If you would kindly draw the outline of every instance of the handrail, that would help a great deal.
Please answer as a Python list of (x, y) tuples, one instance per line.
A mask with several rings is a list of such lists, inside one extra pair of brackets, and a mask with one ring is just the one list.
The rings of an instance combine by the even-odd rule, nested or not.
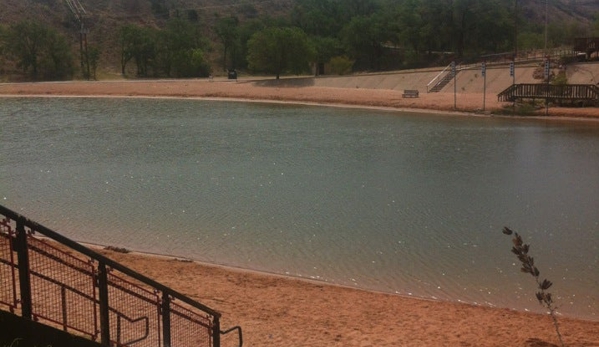
[[(143, 316), (136, 319), (133, 319), (127, 316), (116, 310), (110, 310), (117, 315), (117, 344), (120, 345), (125, 346), (133, 344), (142, 341), (148, 337), (150, 332), (149, 325), (149, 320), (147, 316)], [(121, 342), (120, 337), (122, 329), (121, 323), (121, 319), (125, 319), (128, 322), (132, 324), (142, 321), (146, 322), (145, 323), (145, 332), (143, 336), (126, 342)]]
[(518, 86), (518, 84), (513, 84), (507, 88), (499, 93), (498, 96), (498, 100), (501, 100), (501, 98), (506, 96), (510, 93), (512, 93)]
[(427, 87), (427, 93), (429, 90), (429, 86), (439, 78), (446, 70), (450, 68), (452, 64), (450, 64), (446, 67), (436, 76), (428, 83), (426, 87)]
[[(241, 327), (237, 326), (225, 331), (220, 330), (220, 313), (176, 291), (130, 269), (13, 211), (0, 204), (0, 222), (2, 237), (7, 239), (11, 249), (10, 256), (0, 259), (0, 263), (18, 270), (19, 276), (21, 316), (26, 319), (43, 318), (49, 322), (62, 325), (64, 330), (73, 329), (89, 336), (95, 340), (100, 332), (102, 346), (108, 346), (115, 342), (121, 346), (121, 319), (134, 324), (142, 321), (144, 328), (140, 337), (126, 343), (130, 344), (144, 340), (150, 336), (150, 319), (147, 315), (134, 319), (127, 313), (109, 303), (115, 289), (135, 302), (145, 302), (156, 307), (157, 316), (151, 319), (157, 323), (158, 331), (152, 338), (163, 339), (163, 344), (159, 342), (158, 346), (170, 347), (171, 341), (171, 315), (178, 315), (197, 326), (207, 330), (211, 346), (220, 347), (220, 336), (237, 330), (239, 334), (239, 347), (243, 344)], [(41, 280), (58, 287), (61, 293), (62, 303), (58, 309), (62, 309), (62, 322), (55, 320), (53, 314), (47, 315), (43, 310), (41, 316), (31, 295), (33, 289), (37, 290), (38, 282), (34, 282)], [(94, 329), (89, 326), (67, 324), (66, 290), (93, 304), (89, 312), (94, 318), (82, 324), (94, 324)], [(65, 246), (78, 253), (77, 257), (34, 236), (36, 232)], [(110, 336), (112, 330), (108, 313), (116, 314), (117, 336)], [(54, 277), (52, 271), (60, 271), (63, 266), (74, 272), (66, 277)], [(90, 268), (80, 267), (77, 263), (88, 257)], [(84, 287), (70, 283), (85, 283), (89, 277), (91, 293)], [(188, 305), (184, 307), (170, 302), (176, 299)], [(16, 306), (9, 303), (1, 303), (8, 305), (12, 312)], [(13, 252), (18, 256), (18, 262), (13, 261)], [(120, 275), (108, 274), (113, 271), (118, 271)], [(100, 316), (99, 322), (96, 315), (98, 308)], [(17, 281), (13, 277), (13, 288)], [(153, 289), (145, 289), (146, 284)], [(67, 278), (77, 282), (68, 282)], [(92, 293), (99, 293), (99, 297)], [(54, 305), (47, 308), (54, 309)], [(189, 313), (182, 313), (182, 309)]]
[(234, 331), (238, 331), (239, 345), (239, 347), (243, 347), (243, 343), (242, 330), (240, 326), (236, 326), (224, 331), (220, 331), (221, 336), (222, 335), (225, 335), (230, 333)]
[(540, 83), (538, 84), (513, 84), (498, 94), (498, 101), (512, 101), (518, 98), (536, 98), (558, 100), (599, 100), (599, 88), (595, 85), (579, 84), (557, 85), (553, 85), (545, 83)]
[(69, 247), (75, 250), (127, 275), (141, 282), (143, 282), (188, 304), (204, 311), (209, 314), (220, 318), (220, 313), (182, 294), (143, 275), (138, 273), (103, 255), (83, 246), (78, 243), (59, 234), (19, 214), (0, 205), (0, 213), (14, 220), (22, 219), (26, 227), (39, 232), (45, 236)]
[[(574, 56), (576, 52), (572, 49), (568, 48), (563, 48), (559, 49), (552, 49), (548, 51), (537, 50), (521, 52), (515, 58), (515, 62), (522, 62), (545, 59), (548, 55), (553, 58), (568, 56)], [(503, 53), (498, 53), (482, 55), (480, 57), (481, 60), (491, 60), (495, 59), (500, 58), (511, 61), (514, 61), (514, 52), (501, 52)]]

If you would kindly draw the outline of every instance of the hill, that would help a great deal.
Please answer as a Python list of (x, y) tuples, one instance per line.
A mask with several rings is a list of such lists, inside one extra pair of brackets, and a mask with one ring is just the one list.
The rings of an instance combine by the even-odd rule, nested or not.
[[(219, 45), (213, 29), (218, 19), (227, 16), (236, 16), (244, 21), (265, 15), (276, 17), (288, 14), (292, 10), (293, 0), (260, 0), (251, 2), (235, 0), (182, 0), (178, 1), (158, 0), (79, 0), (80, 5), (85, 9), (84, 24), (87, 29), (87, 42), (101, 47), (101, 69), (110, 74), (120, 73), (119, 58), (119, 46), (117, 40), (119, 28), (126, 24), (131, 24), (154, 28), (164, 28), (169, 17), (179, 16), (197, 23), (201, 29), (201, 34), (206, 36), (214, 48)], [(0, 25), (8, 26), (25, 20), (40, 23), (56, 29), (70, 40), (74, 50), (79, 49), (80, 24), (69, 8), (65, 0), (2, 0), (2, 11), (0, 11)], [(220, 52), (212, 49), (211, 60), (216, 60)]]
[[(88, 28), (87, 41), (101, 48), (100, 70), (114, 76), (119, 74), (120, 70), (118, 31), (124, 24), (133, 24), (153, 28), (164, 28), (168, 18), (179, 17), (189, 20), (197, 24), (201, 33), (211, 44), (206, 54), (213, 67), (220, 66), (218, 62), (222, 60), (222, 48), (214, 29), (219, 19), (230, 16), (236, 16), (242, 24), (255, 19), (283, 18), (290, 23), (294, 9), (315, 2), (307, 0), (79, 0), (85, 11), (84, 25)], [(539, 28), (543, 26), (545, 19), (545, 9), (547, 4), (547, 15), (551, 28), (550, 36), (583, 35), (587, 34), (599, 10), (599, 0), (535, 0), (531, 1), (518, 1), (518, 9), (521, 25), (520, 31), (537, 30), (537, 46), (540, 39)], [(69, 39), (74, 51), (79, 49), (80, 25), (69, 9), (66, 0), (2, 0), (2, 11), (0, 11), (0, 25), (7, 26), (25, 20), (42, 23), (55, 29)], [(348, 6), (365, 7), (365, 3), (400, 4), (402, 0), (344, 0)], [(386, 66), (384, 64), (376, 69), (398, 68), (398, 66)], [(496, 0), (506, 4), (514, 2), (507, 0)], [(507, 8), (506, 12), (513, 13), (514, 8)], [(462, 0), (466, 5), (473, 0)], [(329, 0), (333, 3), (340, 0)]]

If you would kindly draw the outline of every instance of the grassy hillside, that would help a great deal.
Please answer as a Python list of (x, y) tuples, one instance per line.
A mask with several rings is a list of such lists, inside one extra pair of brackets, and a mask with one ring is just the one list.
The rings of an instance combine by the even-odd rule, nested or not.
[[(233, 15), (239, 17), (241, 21), (266, 15), (274, 17), (283, 16), (291, 11), (294, 0), (259, 0), (255, 1), (235, 0), (79, 0), (85, 11), (84, 25), (89, 29), (87, 37), (89, 43), (101, 47), (100, 69), (103, 74), (118, 75), (120, 71), (119, 52), (117, 33), (120, 27), (128, 23), (157, 28), (163, 28), (168, 17), (177, 16), (191, 18), (199, 24), (203, 34), (212, 44), (212, 49), (208, 54), (212, 62), (219, 59), (220, 51), (213, 28), (218, 18)], [(39, 22), (55, 28), (70, 40), (74, 50), (78, 50), (80, 25), (64, 0), (1, 0), (3, 9), (0, 13), (0, 25), (7, 26), (25, 20)]]
[[(273, 18), (289, 15), (298, 0), (79, 0), (86, 11), (85, 24), (89, 28), (88, 42), (101, 48), (100, 68), (101, 74), (119, 75), (120, 69), (117, 33), (121, 26), (128, 23), (157, 28), (164, 28), (167, 17), (177, 16), (189, 19), (199, 24), (202, 33), (211, 43), (212, 50), (207, 53), (209, 60), (217, 67), (222, 52), (213, 28), (219, 18), (234, 15), (242, 22), (255, 18), (267, 16)], [(0, 25), (7, 26), (23, 20), (35, 21), (54, 27), (68, 38), (75, 52), (78, 48), (80, 26), (64, 0), (0, 0), (2, 7), (0, 14)], [(545, 20), (545, 7), (546, 3), (549, 22), (568, 22), (574, 25), (587, 25), (593, 21), (595, 13), (599, 13), (599, 0), (518, 0), (518, 10), (525, 23), (536, 23), (541, 27)]]

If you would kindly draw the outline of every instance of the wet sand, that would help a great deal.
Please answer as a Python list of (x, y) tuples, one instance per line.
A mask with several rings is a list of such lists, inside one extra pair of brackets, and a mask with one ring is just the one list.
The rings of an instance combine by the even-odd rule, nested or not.
[[(103, 254), (200, 302), (222, 313), (222, 325), (224, 329), (237, 325), (242, 326), (245, 346), (309, 346), (313, 347), (332, 346), (379, 347), (390, 346), (520, 346), (539, 347), (560, 346), (550, 316), (503, 309), (429, 300), (353, 289), (306, 280), (178, 260), (174, 258), (101, 250)], [(560, 330), (567, 346), (599, 346), (599, 323), (560, 317)], [(223, 346), (236, 346), (235, 337), (226, 337)]]

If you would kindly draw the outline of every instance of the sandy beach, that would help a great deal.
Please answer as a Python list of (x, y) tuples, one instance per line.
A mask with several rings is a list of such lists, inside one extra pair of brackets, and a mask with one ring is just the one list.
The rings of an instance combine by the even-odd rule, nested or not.
[[(539, 315), (519, 311), (428, 300), (359, 290), (310, 281), (186, 261), (180, 261), (175, 258), (101, 250), (103, 254), (200, 302), (209, 306), (223, 314), (222, 325), (225, 329), (239, 324), (243, 329), (245, 346), (354, 346), (358, 347), (405, 346), (518, 346), (539, 347), (560, 346), (550, 315)], [(95, 96), (208, 98), (336, 105), (419, 111), (433, 110), (450, 114), (454, 111), (454, 93), (420, 94), (420, 98), (403, 98), (400, 91), (378, 89), (319, 87), (310, 85), (309, 79), (288, 81), (242, 81), (232, 82), (225, 80), (71, 82), (65, 83), (18, 83), (0, 84), (0, 96)], [(599, 346), (599, 321), (585, 321), (559, 316), (560, 329), (566, 346)], [(551, 108), (549, 113), (552, 119), (599, 119), (599, 108), (570, 109), (564, 108)], [(482, 93), (465, 93), (457, 95), (457, 113), (482, 114)], [(487, 94), (486, 99), (486, 111), (502, 109), (505, 105), (497, 102), (496, 94)], [(236, 346), (235, 339), (225, 338), (222, 346)]]
[[(511, 310), (419, 299), (341, 287), (310, 281), (178, 260), (174, 258), (143, 255), (102, 250), (103, 254), (127, 266), (161, 282), (221, 312), (223, 328), (239, 325), (243, 328), (244, 346), (353, 346), (358, 347), (379, 346), (520, 346), (539, 347), (560, 346), (550, 316), (533, 314)], [(559, 317), (560, 330), (567, 346), (599, 346), (599, 323)], [(236, 346), (236, 338), (224, 338), (223, 346)]]
[[(457, 93), (427, 93), (421, 90), (418, 98), (403, 98), (401, 90), (365, 88), (358, 84), (355, 88), (337, 87), (346, 85), (340, 80), (335, 83), (329, 83), (330, 87), (316, 86), (313, 78), (296, 78), (278, 80), (246, 80), (230, 81), (225, 79), (205, 80), (153, 80), (74, 82), (22, 83), (12, 83), (0, 84), (0, 96), (94, 96), (123, 97), (162, 97), (223, 99), (304, 103), (308, 104), (379, 108), (400, 111), (406, 110), (424, 112), (437, 111), (449, 114), (454, 113), (458, 114), (463, 113), (483, 115), (502, 111), (512, 117), (511, 103), (500, 103), (495, 93), (488, 92), (485, 97), (476, 89), (471, 92)], [(580, 119), (599, 119), (599, 108), (580, 108), (550, 107), (548, 114), (551, 119), (575, 118)], [(534, 116), (543, 118), (547, 112), (544, 108), (536, 111)], [(483, 113), (483, 98), (485, 106)]]

